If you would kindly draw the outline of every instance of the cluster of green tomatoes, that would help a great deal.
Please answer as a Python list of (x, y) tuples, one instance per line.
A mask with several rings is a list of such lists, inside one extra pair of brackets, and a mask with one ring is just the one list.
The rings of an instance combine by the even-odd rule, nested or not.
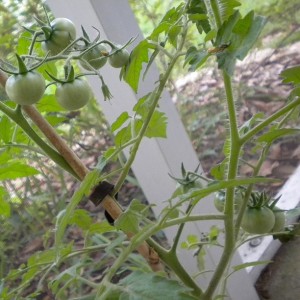
[[(246, 204), (246, 190), (244, 187), (238, 186), (235, 191), (234, 200), (234, 213), (236, 216), (244, 205), (246, 205), (241, 224), (241, 228), (246, 232), (252, 234), (258, 234), (279, 233), (285, 230), (285, 211), (278, 208), (277, 204), (280, 198), (281, 197), (275, 199), (268, 197), (265, 192), (252, 191)], [(188, 193), (194, 189), (202, 189), (203, 185), (200, 179), (210, 181), (197, 173), (199, 165), (194, 172), (187, 172), (182, 163), (181, 168), (182, 178), (176, 178), (170, 175), (177, 183), (176, 191), (173, 193), (173, 197), (179, 196)], [(226, 197), (226, 193), (225, 190), (221, 190), (215, 193), (214, 202), (214, 206), (219, 212), (224, 213)]]
[[(82, 68), (100, 76), (102, 83), (102, 90), (105, 98), (110, 98), (110, 93), (105, 85), (102, 77), (97, 71), (108, 62), (113, 68), (121, 68), (127, 64), (129, 60), (129, 52), (123, 47), (106, 40), (99, 41), (100, 34), (94, 41), (91, 42), (83, 27), (83, 37), (76, 39), (76, 30), (73, 22), (65, 18), (57, 18), (50, 22), (48, 17), (48, 23), (37, 20), (40, 26), (40, 30), (36, 31), (26, 29), (32, 33), (32, 47), (36, 42), (40, 42), (45, 53), (46, 57), (34, 65), (28, 66), (25, 62), (26, 56), (21, 57), (17, 55), (18, 63), (18, 69), (13, 71), (1, 68), (4, 71), (11, 74), (6, 83), (6, 93), (11, 100), (20, 105), (31, 105), (36, 103), (43, 97), (46, 87), (45, 78), (35, 70), (49, 59), (54, 60), (57, 55), (57, 58), (66, 56), (66, 54), (72, 53), (72, 57), (78, 60)], [(67, 55), (66, 59), (68, 62), (65, 66), (65, 79), (58, 79), (49, 74), (56, 85), (56, 98), (59, 104), (67, 110), (76, 110), (81, 108), (86, 105), (92, 95), (89, 84), (83, 78), (83, 74), (75, 76), (73, 67), (70, 62)], [(30, 49), (28, 57), (32, 54)]]
[[(272, 200), (268, 198), (264, 192), (252, 192), (245, 211), (243, 217), (241, 224), (241, 228), (246, 232), (253, 234), (265, 234), (274, 232), (282, 232), (285, 228), (285, 212), (277, 207), (276, 204), (279, 199)], [(216, 209), (220, 212), (224, 213), (225, 201), (225, 191), (220, 191), (215, 194), (214, 202)], [(237, 188), (234, 199), (234, 212), (237, 214), (243, 204), (245, 193), (241, 189)]]

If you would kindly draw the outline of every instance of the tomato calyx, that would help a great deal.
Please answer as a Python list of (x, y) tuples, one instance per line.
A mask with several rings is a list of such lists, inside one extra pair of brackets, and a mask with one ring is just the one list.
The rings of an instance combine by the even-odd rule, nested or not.
[(169, 176), (177, 182), (177, 186), (175, 191), (173, 194), (174, 197), (184, 194), (188, 192), (192, 189), (196, 189), (197, 188), (199, 189), (203, 187), (201, 180), (203, 180), (207, 181), (208, 179), (204, 178), (204, 177), (197, 173), (200, 166), (200, 163), (197, 167), (194, 172), (188, 171), (186, 171), (184, 166), (182, 162), (181, 167), (181, 178), (177, 178), (169, 174)]

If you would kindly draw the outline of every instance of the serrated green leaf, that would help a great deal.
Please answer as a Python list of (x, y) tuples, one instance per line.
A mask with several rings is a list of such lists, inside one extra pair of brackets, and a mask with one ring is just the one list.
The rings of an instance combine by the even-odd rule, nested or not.
[(111, 128), (111, 129), (113, 132), (120, 128), (130, 117), (128, 113), (129, 112), (122, 112), (118, 118), (117, 117), (116, 121), (112, 123)]
[(104, 221), (100, 223), (95, 223), (90, 226), (89, 229), (89, 233), (92, 234), (101, 234), (109, 232), (116, 231), (116, 228), (108, 223), (107, 221)]
[(167, 120), (168, 120), (165, 114), (166, 113), (160, 112), (156, 110), (153, 114), (148, 126), (148, 127), (145, 133), (145, 136), (149, 138), (158, 137), (162, 138), (166, 138), (167, 136)]
[(24, 31), (21, 35), (19, 39), (18, 38), (18, 43), (16, 49), (16, 50), (19, 55), (28, 54), (29, 48), (31, 43), (32, 35), (30, 32), (26, 31)]
[(134, 233), (138, 232), (140, 222), (144, 219), (148, 212), (149, 208), (145, 205), (141, 203), (137, 199), (133, 199), (130, 204), (128, 208), (123, 212), (117, 220), (115, 220), (115, 227), (125, 232), (130, 232)]
[[(189, 17), (193, 15), (208, 15), (205, 3), (203, 2), (205, 1), (193, 0), (192, 0), (187, 10), (188, 15)], [(199, 33), (201, 34), (204, 30), (205, 33), (207, 33), (211, 31), (211, 27), (207, 17), (206, 19), (198, 20), (194, 21), (195, 24)]]
[(42, 99), (36, 104), (37, 109), (41, 112), (49, 112), (53, 113), (54, 112), (58, 112), (65, 111), (58, 103), (55, 96), (53, 95), (44, 95)]
[(116, 146), (119, 147), (120, 147), (127, 142), (132, 138), (130, 125), (127, 126), (119, 130), (115, 136), (114, 141)]
[(245, 134), (256, 124), (260, 121), (264, 119), (264, 113), (260, 112), (254, 115), (241, 126), (239, 130), (240, 134)]
[[(233, 31), (239, 38), (239, 47), (235, 50), (235, 55), (239, 60), (243, 60), (246, 56), (257, 40), (266, 22), (265, 18), (261, 16), (255, 16), (253, 12), (249, 12), (244, 19), (240, 20), (236, 25)], [(238, 43), (233, 42), (234, 47)], [(241, 32), (241, 27), (243, 29)]]
[(263, 142), (270, 143), (277, 139), (287, 135), (295, 135), (300, 133), (300, 129), (286, 128), (282, 128), (280, 129), (276, 129), (268, 132), (260, 136), (257, 140), (259, 142)]
[(157, 41), (159, 36), (162, 32), (167, 32), (170, 28), (173, 25), (169, 22), (165, 21), (163, 22), (162, 22), (156, 27), (148, 38), (149, 39), (155, 41)]
[(38, 68), (37, 69), (38, 72), (42, 74), (44, 78), (50, 82), (52, 82), (53, 81), (51, 77), (47, 74), (50, 73), (52, 76), (57, 77), (57, 69), (56, 65), (54, 61), (49, 61), (44, 63)]
[(0, 186), (0, 216), (2, 216), (6, 218), (10, 217), (10, 205), (6, 200), (6, 198), (8, 194), (4, 187)]
[(69, 220), (70, 224), (74, 224), (78, 226), (80, 228), (84, 230), (89, 230), (89, 229), (93, 222), (91, 217), (87, 211), (82, 209), (78, 209), (74, 211), (73, 214)]
[(166, 294), (168, 299), (194, 300), (197, 299), (187, 294), (189, 290), (177, 281), (168, 279), (164, 277), (157, 275), (154, 273), (144, 273), (140, 271), (135, 271), (125, 278), (121, 280), (118, 287), (122, 292), (119, 299), (124, 300), (162, 300), (166, 300)]
[(182, 29), (182, 26), (180, 25), (174, 25), (169, 29), (168, 33), (169, 41), (173, 46), (175, 48), (177, 48), (177, 38), (180, 33)]
[(49, 122), (48, 123), (54, 127), (57, 126), (62, 123), (68, 120), (66, 117), (51, 115), (47, 115), (46, 117), (45, 115), (45, 119)]
[(27, 165), (22, 162), (18, 161), (14, 160), (16, 161), (9, 161), (5, 163), (0, 165), (0, 180), (8, 180), (25, 177), (34, 175), (39, 174), (39, 171), (34, 168)]
[(243, 19), (241, 17), (238, 11), (237, 11), (225, 22), (219, 30), (217, 34), (216, 43), (217, 47), (223, 44), (230, 44), (228, 48), (224, 51), (217, 54), (218, 64), (218, 68), (225, 70), (228, 75), (232, 76), (234, 70), (236, 59), (243, 60), (246, 56), (256, 41), (262, 30), (266, 22), (266, 18), (259, 16), (255, 16), (253, 11), (249, 12)]
[(220, 163), (216, 165), (211, 168), (210, 173), (215, 180), (223, 180), (225, 177), (225, 173), (227, 168), (228, 160), (227, 158)]
[(133, 110), (134, 111), (143, 118), (145, 118), (147, 115), (152, 102), (151, 101), (151, 93), (149, 93), (139, 99), (137, 103), (134, 105)]
[(12, 141), (13, 126), (15, 126), (9, 118), (5, 115), (2, 115), (0, 121), (0, 139), (2, 139), (4, 143), (8, 143)]
[(281, 72), (280, 76), (283, 78), (282, 82), (285, 83), (292, 83), (295, 85), (300, 83), (300, 65), (299, 65), (287, 69)]
[(217, 0), (218, 9), (220, 13), (221, 18), (223, 22), (227, 20), (235, 11), (235, 8), (241, 5), (242, 4), (238, 1), (234, 0)]
[(137, 92), (139, 83), (140, 75), (142, 68), (142, 64), (148, 62), (148, 50), (152, 48), (152, 47), (148, 42), (147, 40), (143, 40), (135, 47), (131, 53), (130, 60), (130, 62), (126, 69), (124, 76), (124, 80), (128, 83), (135, 92)]
[(190, 65), (189, 70), (191, 72), (193, 72), (200, 68), (206, 61), (210, 55), (207, 51), (203, 50), (199, 50), (195, 47), (193, 46), (189, 48), (186, 54), (185, 58), (184, 67), (187, 63)]

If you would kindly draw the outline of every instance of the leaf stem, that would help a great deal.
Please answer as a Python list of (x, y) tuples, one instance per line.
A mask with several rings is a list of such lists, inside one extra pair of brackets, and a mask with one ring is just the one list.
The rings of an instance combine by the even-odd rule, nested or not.
[(243, 136), (241, 137), (240, 142), (243, 144), (250, 140), (252, 137), (262, 130), (267, 126), (277, 119), (279, 118), (288, 112), (293, 109), (300, 104), (300, 97), (298, 97), (298, 98), (285, 106), (263, 121), (255, 127), (249, 131)]

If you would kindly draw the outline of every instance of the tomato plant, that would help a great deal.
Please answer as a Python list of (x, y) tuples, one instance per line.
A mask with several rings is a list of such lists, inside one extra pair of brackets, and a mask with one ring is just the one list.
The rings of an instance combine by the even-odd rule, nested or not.
[[(45, 280), (51, 280), (47, 286), (58, 299), (81, 298), (72, 294), (88, 291), (91, 298), (115, 299), (130, 298), (132, 290), (138, 299), (144, 299), (139, 287), (146, 287), (150, 299), (160, 299), (162, 289), (173, 299), (217, 299), (227, 297), (224, 293), (231, 274), (231, 259), (238, 246), (247, 241), (248, 235), (239, 234), (240, 228), (251, 234), (269, 234), (273, 231), (283, 229), (282, 213), (267, 207), (267, 193), (252, 192), (257, 185), (269, 184), (273, 180), (258, 176), (263, 161), (274, 139), (299, 130), (282, 128), (293, 110), (300, 105), (298, 68), (284, 73), (286, 83), (293, 83), (297, 88), (285, 106), (266, 117), (257, 118), (253, 127), (252, 119), (247, 122), (243, 131), (237, 121), (238, 112), (232, 85), (232, 79), (237, 59), (243, 60), (265, 25), (265, 19), (250, 12), (244, 18), (238, 11), (238, 1), (211, 1), (192, 1), (184, 2), (168, 11), (155, 30), (145, 39), (139, 42), (130, 53), (125, 49), (135, 39), (131, 39), (123, 46), (116, 46), (108, 40), (100, 40), (100, 32), (92, 43), (83, 29), (83, 35), (77, 38), (74, 24), (69, 19), (59, 18), (45, 24), (40, 24), (39, 31), (27, 29), (31, 37), (25, 47), (20, 46), (22, 57), (18, 57), (19, 69), (15, 70), (12, 65), (1, 60), (0, 69), (4, 65), (11, 76), (8, 80), (6, 89), (10, 98), (20, 104), (30, 104), (42, 97), (45, 87), (44, 78), (34, 70), (38, 67), (54, 80), (46, 85), (56, 84), (55, 96), (59, 104), (67, 110), (78, 110), (91, 99), (91, 90), (83, 76), (88, 75), (98, 79), (105, 100), (111, 99), (111, 94), (104, 80), (104, 75), (96, 70), (102, 67), (107, 60), (112, 67), (121, 68), (119, 79), (124, 80), (138, 95), (141, 72), (145, 68), (144, 77), (157, 55), (166, 57), (165, 68), (153, 83), (153, 90), (142, 96), (132, 108), (122, 112), (110, 126), (114, 142), (109, 143), (98, 163), (87, 167), (76, 155), (47, 121), (64, 128), (68, 120), (56, 116), (64, 113), (52, 103), (55, 97), (44, 97), (42, 105), (33, 108), (28, 105), (11, 108), (10, 102), (0, 101), (0, 125), (7, 130), (0, 131), (1, 149), (1, 180), (10, 180), (9, 184), (0, 187), (0, 205), (6, 196), (5, 187), (10, 188), (14, 180), (39, 173), (33, 168), (25, 168), (23, 162), (28, 152), (33, 150), (35, 155), (32, 164), (36, 167), (36, 153), (42, 153), (75, 178), (82, 182), (71, 198), (57, 215), (55, 229), (46, 250), (33, 255), (26, 265), (9, 274), (1, 284), (0, 295), (8, 299), (36, 297), (44, 286)], [(224, 81), (225, 97), (219, 104), (226, 109), (230, 125), (224, 143), (224, 159), (209, 176), (199, 172), (199, 165), (194, 172), (187, 172), (182, 163), (181, 178), (172, 177), (176, 182), (176, 190), (172, 196), (158, 192), (156, 196), (164, 206), (155, 218), (148, 214), (151, 207), (134, 198), (125, 210), (117, 203), (117, 196), (129, 175), (145, 138), (167, 138), (169, 133), (167, 116), (159, 105), (173, 69), (180, 60), (191, 71), (195, 71), (206, 63), (207, 58), (220, 69)], [(193, 250), (191, 256), (196, 257), (200, 277), (206, 270), (204, 259), (206, 252), (216, 245), (223, 252), (207, 285), (201, 287), (177, 257), (180, 245), (188, 251)], [(254, 173), (244, 179), (240, 166), (245, 162), (243, 150), (244, 144), (258, 143), (254, 151), (261, 151), (259, 161), (252, 168)], [(76, 209), (85, 196), (96, 205), (103, 205), (107, 216), (111, 217), (110, 224), (93, 219), (86, 209)], [(66, 232), (69, 225), (80, 227), (80, 235), (86, 240), (78, 246), (77, 241), (67, 243)], [(166, 248), (152, 237), (172, 226), (174, 234)], [(198, 204), (212, 199), (205, 197), (216, 194), (215, 205), (222, 215), (203, 210)], [(195, 23), (200, 35), (194, 45), (187, 49), (184, 44), (189, 44), (188, 33), (191, 23)], [(194, 222), (201, 228), (200, 236), (189, 235), (185, 238), (186, 224)], [(129, 267), (131, 271), (129, 276), (115, 283), (113, 279), (119, 270)], [(175, 162), (165, 155), (164, 160), (171, 165), (170, 170), (176, 174), (180, 163), (185, 159), (183, 150), (181, 161)], [(40, 170), (52, 191), (52, 167)], [(88, 72), (76, 75), (73, 67), (78, 61)], [(36, 48), (36, 42), (42, 42), (42, 47), (52, 55), (40, 55)], [(92, 278), (95, 265), (106, 272), (100, 277)], [(166, 264), (175, 280), (164, 277)], [(20, 153), (21, 161), (10, 165), (14, 155)], [(96, 250), (104, 253), (107, 259), (102, 260), (103, 255), (88, 256)], [(62, 74), (62, 65), (64, 69), (64, 79), (56, 79), (53, 74)], [(84, 144), (75, 140), (71, 130), (69, 143)], [(248, 263), (235, 266), (236, 270), (252, 265)], [(64, 185), (67, 192), (58, 194), (70, 196), (69, 185)], [(202, 223), (207, 221), (213, 223), (209, 230)], [(142, 255), (143, 259), (133, 254), (136, 249)], [(66, 116), (77, 117), (78, 113), (67, 113)], [(165, 188), (165, 180), (156, 185)], [(121, 102), (111, 102), (112, 109)], [(58, 178), (64, 178), (64, 174), (59, 170)], [(168, 151), (178, 151), (176, 145)], [(121, 154), (125, 151), (127, 155), (125, 161)], [(37, 281), (39, 289), (32, 291)], [(39, 175), (34, 182), (41, 183)], [(70, 45), (70, 51), (62, 51)], [(5, 213), (9, 214), (6, 202)], [(15, 146), (19, 152), (12, 152)], [(113, 168), (106, 168), (112, 162)], [(27, 78), (26, 85), (21, 82)], [(106, 44), (112, 49), (107, 51)], [(17, 136), (20, 130), (23, 136)], [(21, 194), (22, 188), (15, 194)]]
[(50, 24), (50, 26), (43, 26), (42, 29), (45, 35), (45, 39), (42, 43), (42, 47), (46, 53), (47, 52), (50, 51), (51, 55), (55, 55), (59, 53), (67, 47), (71, 42), (75, 40), (76, 36), (76, 29), (74, 23), (70, 20), (66, 18), (55, 18)]
[(275, 217), (273, 212), (267, 207), (263, 206), (258, 208), (252, 207), (247, 207), (247, 208), (244, 214), (241, 225), (242, 229), (249, 233), (256, 234), (262, 234), (271, 232), (271, 231), (275, 224)]

